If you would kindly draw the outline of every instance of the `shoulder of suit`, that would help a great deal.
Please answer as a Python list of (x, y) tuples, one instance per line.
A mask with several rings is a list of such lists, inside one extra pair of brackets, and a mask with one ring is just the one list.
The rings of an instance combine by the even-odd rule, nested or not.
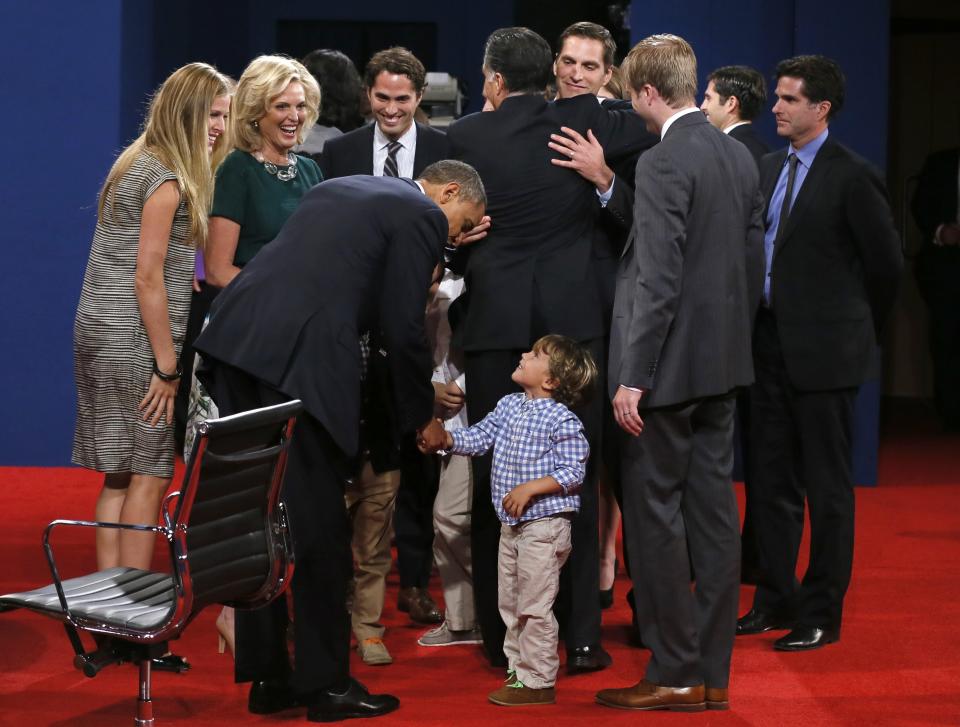
[(359, 140), (367, 140), (373, 138), (373, 124), (366, 124), (351, 131), (330, 139), (325, 142), (325, 148), (335, 148), (343, 146), (348, 146), (352, 143), (356, 143)]
[(419, 122), (415, 122), (416, 125), (418, 138), (422, 137), (426, 138), (445, 139), (447, 134), (441, 130)]

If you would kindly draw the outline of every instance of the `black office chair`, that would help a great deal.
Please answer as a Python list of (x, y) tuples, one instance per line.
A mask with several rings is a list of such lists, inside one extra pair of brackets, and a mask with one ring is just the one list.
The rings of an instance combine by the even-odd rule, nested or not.
[[(136, 726), (150, 727), (154, 724), (151, 697), (151, 660), (167, 652), (169, 641), (177, 639), (188, 623), (207, 605), (219, 603), (240, 608), (259, 608), (276, 598), (287, 588), (293, 573), (292, 541), (279, 494), (291, 435), (302, 403), (295, 401), (201, 423), (180, 491), (172, 493), (163, 501), (163, 527), (55, 519), (44, 531), (43, 544), (54, 583), (36, 590), (0, 596), (0, 611), (26, 608), (62, 621), (76, 654), (73, 664), (91, 678), (107, 665), (130, 661), (139, 665), (140, 678)], [(50, 541), (51, 532), (59, 525), (114, 528), (158, 533), (165, 537), (170, 547), (171, 573), (116, 567), (61, 582)], [(97, 648), (87, 653), (80, 638), (80, 631), (90, 632)]]

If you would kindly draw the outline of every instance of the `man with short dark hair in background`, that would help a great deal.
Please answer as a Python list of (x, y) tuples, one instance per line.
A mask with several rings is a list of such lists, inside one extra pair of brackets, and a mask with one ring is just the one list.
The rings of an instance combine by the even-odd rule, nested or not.
[[(724, 66), (708, 74), (708, 84), (700, 107), (710, 123), (746, 146), (759, 167), (761, 157), (770, 152), (770, 148), (757, 134), (752, 123), (764, 106), (767, 97), (766, 84), (762, 75), (754, 69), (746, 66)], [(747, 494), (741, 541), (741, 582), (756, 584), (759, 573), (759, 553), (749, 496)], [(750, 457), (750, 397), (749, 388), (744, 388), (737, 397), (736, 414), (738, 423), (741, 463), (745, 491), (750, 492), (750, 475), (746, 465)]]
[[(850, 581), (854, 547), (854, 492), (852, 476), (852, 435), (856, 392), (873, 369), (880, 330), (895, 298), (904, 259), (881, 177), (870, 164), (835, 140), (828, 126), (843, 105), (846, 80), (835, 61), (819, 55), (804, 55), (781, 61), (776, 68), (775, 114), (778, 135), (789, 141), (789, 146), (761, 161), (761, 187), (767, 201), (764, 244), (766, 271), (763, 302), (756, 318), (753, 343), (756, 381), (751, 390), (751, 486), (748, 494), (760, 547), (762, 573), (750, 611), (737, 621), (738, 636), (778, 629), (792, 629), (774, 643), (775, 650), (796, 651), (819, 648), (839, 639), (844, 597)], [(807, 504), (810, 522), (810, 560), (801, 585), (795, 575)]]
[(762, 110), (767, 98), (766, 84), (761, 73), (745, 65), (719, 67), (708, 76), (708, 83), (700, 108), (714, 126), (744, 144), (748, 149), (758, 165), (761, 157), (770, 151), (770, 147), (757, 134), (752, 123)]

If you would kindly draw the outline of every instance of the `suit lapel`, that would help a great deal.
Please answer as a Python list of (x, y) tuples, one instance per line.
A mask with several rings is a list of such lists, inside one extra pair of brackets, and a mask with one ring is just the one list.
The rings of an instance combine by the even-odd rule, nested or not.
[(357, 166), (365, 171), (359, 173), (370, 174), (374, 174), (373, 163), (374, 128), (376, 123), (375, 121), (364, 128), (368, 129), (367, 133), (358, 136), (358, 141), (362, 142), (358, 158), (363, 162)]
[(428, 148), (430, 142), (429, 138), (429, 134), (424, 132), (423, 127), (420, 123), (415, 122), (416, 128), (416, 148), (413, 166), (413, 175), (415, 179), (422, 170), (424, 166), (424, 161), (430, 151)]

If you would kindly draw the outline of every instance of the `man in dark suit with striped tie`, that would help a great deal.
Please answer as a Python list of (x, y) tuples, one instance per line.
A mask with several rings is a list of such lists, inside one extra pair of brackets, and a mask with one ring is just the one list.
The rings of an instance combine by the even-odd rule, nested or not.
[[(319, 161), (325, 179), (358, 174), (393, 177), (415, 178), (430, 164), (448, 157), (449, 147), (445, 133), (414, 121), (414, 115), (420, 103), (426, 83), (426, 71), (420, 60), (406, 48), (394, 47), (380, 51), (372, 56), (365, 69), (364, 78), (374, 123), (327, 141)], [(438, 486), (439, 470), (436, 455), (421, 455), (411, 437), (401, 438), (399, 461), (401, 471), (393, 519), (396, 536), (398, 568), (400, 576), (399, 608), (410, 613), (412, 619), (418, 623), (437, 624), (443, 619), (427, 588), (433, 563), (433, 504)]]
[[(655, 35), (633, 47), (624, 64), (635, 111), (662, 140), (641, 156), (636, 169), (633, 231), (621, 258), (612, 322), (608, 380), (615, 418), (624, 432), (622, 476), (625, 546), (629, 552), (641, 638), (652, 654), (643, 679), (632, 687), (603, 690), (596, 695), (598, 703), (623, 709), (695, 711), (726, 708), (739, 590), (739, 519), (732, 484), (733, 420), (736, 391), (753, 380), (749, 330), (760, 296), (762, 277), (762, 205), (756, 167), (746, 148), (710, 125), (696, 105), (696, 60), (690, 44), (675, 35)], [(697, 576), (691, 589), (691, 564)]]

